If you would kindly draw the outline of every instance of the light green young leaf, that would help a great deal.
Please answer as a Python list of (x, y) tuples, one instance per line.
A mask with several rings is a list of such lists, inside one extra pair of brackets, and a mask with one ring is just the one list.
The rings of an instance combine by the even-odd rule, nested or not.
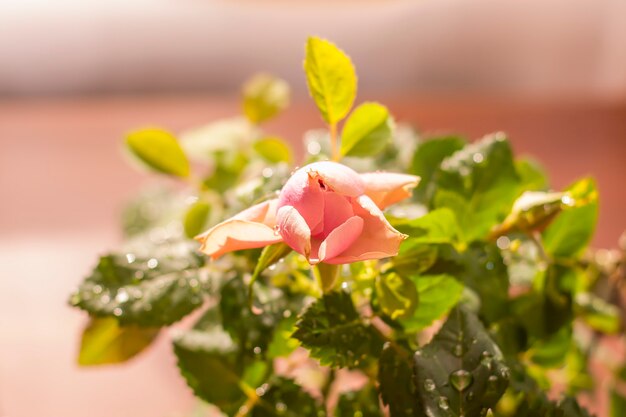
[(526, 191), (546, 191), (549, 187), (549, 182), (546, 171), (537, 161), (527, 158), (520, 158), (515, 160), (515, 167), (521, 181), (521, 190)]
[(211, 207), (207, 202), (199, 200), (190, 206), (185, 214), (183, 222), (185, 234), (187, 237), (191, 239), (203, 232), (206, 226), (207, 220), (211, 211)]
[(392, 225), (399, 231), (409, 236), (407, 243), (426, 243), (430, 244), (445, 243), (455, 244), (458, 241), (460, 230), (456, 220), (454, 212), (449, 208), (440, 208), (432, 211), (421, 217), (414, 219), (407, 220), (403, 219), (395, 219), (391, 220)]
[(134, 326), (135, 325), (121, 327), (116, 319), (112, 318), (92, 318), (83, 332), (78, 359), (79, 366), (88, 366), (121, 363), (126, 361), (134, 357), (148, 347), (156, 338), (159, 332), (159, 328), (149, 328)]
[(276, 137), (266, 137), (255, 142), (253, 146), (255, 151), (267, 161), (271, 163), (281, 163), (279, 162), (291, 163), (293, 159), (291, 149), (287, 143), (287, 142), (280, 138)]
[(290, 97), (290, 88), (286, 81), (267, 74), (257, 74), (247, 81), (243, 87), (243, 108), (245, 116), (253, 123), (260, 123), (268, 120), (275, 116), (282, 111), (289, 105)]
[(330, 125), (334, 125), (345, 117), (350, 110), (356, 97), (357, 81), (355, 70), (349, 57), (332, 43), (326, 40), (315, 37), (310, 37), (307, 42), (304, 66), (309, 91), (322, 115), (323, 119)]
[(596, 225), (598, 213), (598, 195), (595, 182), (589, 178), (584, 178), (571, 186), (566, 190), (573, 200), (575, 206), (561, 213), (543, 233), (543, 244), (547, 253), (555, 257), (567, 257), (580, 255), (591, 239)]
[(395, 273), (379, 275), (376, 281), (376, 290), (379, 304), (383, 312), (394, 320), (400, 318), (411, 316), (417, 307), (418, 299), (418, 294), (415, 285), (410, 279)]
[(362, 104), (355, 109), (348, 118), (342, 131), (340, 152), (342, 156), (349, 156), (364, 157), (376, 155), (387, 145), (392, 135), (393, 122), (386, 107), (377, 103), (368, 103)]
[(417, 290), (418, 305), (413, 314), (400, 320), (407, 332), (417, 332), (427, 327), (450, 311), (456, 305), (460, 298), (463, 290), (463, 284), (450, 275), (441, 274), (443, 275), (434, 275), (412, 276), (411, 278)]
[(151, 169), (163, 173), (181, 177), (189, 177), (190, 169), (189, 161), (175, 137), (170, 133), (164, 130), (157, 128), (146, 128), (129, 133), (126, 137), (126, 144), (130, 151)]

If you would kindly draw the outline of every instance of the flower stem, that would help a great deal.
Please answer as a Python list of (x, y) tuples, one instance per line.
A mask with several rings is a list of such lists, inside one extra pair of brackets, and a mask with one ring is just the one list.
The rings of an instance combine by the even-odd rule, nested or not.
[(330, 131), (331, 153), (331, 158), (333, 161), (337, 161), (340, 159), (338, 150), (337, 129), (337, 124), (332, 122), (329, 126)]

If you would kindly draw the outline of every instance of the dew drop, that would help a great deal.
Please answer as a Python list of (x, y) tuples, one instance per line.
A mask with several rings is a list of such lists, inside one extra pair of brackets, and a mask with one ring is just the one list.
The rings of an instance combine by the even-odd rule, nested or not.
[(147, 264), (148, 268), (153, 269), (157, 267), (158, 265), (158, 260), (154, 258), (150, 258), (147, 262)]
[(129, 295), (126, 290), (122, 289), (119, 289), (116, 295), (115, 300), (119, 303), (124, 303), (129, 300)]
[(501, 236), (497, 239), (496, 243), (499, 249), (504, 250), (508, 249), (510, 246), (510, 239), (506, 236)]
[(287, 406), (286, 404), (281, 402), (277, 402), (276, 404), (276, 408), (277, 412), (281, 414), (285, 412), (287, 410)]
[(452, 386), (460, 392), (462, 392), (468, 388), (473, 382), (473, 377), (471, 373), (465, 370), (461, 369), (450, 374), (449, 378)]
[(198, 287), (199, 283), (197, 279), (193, 278), (194, 279), (190, 279), (188, 284), (191, 288), (195, 288)]
[(474, 154), (473, 154), (472, 158), (474, 162), (478, 164), (482, 162), (483, 162), (484, 158), (483, 154), (478, 152)]
[(107, 294), (105, 294), (100, 297), (100, 302), (104, 304), (106, 304), (110, 302), (111, 300), (110, 296)]
[(437, 401), (439, 408), (441, 408), (443, 410), (448, 410), (449, 408), (449, 401), (447, 397), (441, 396), (440, 396)]
[(283, 313), (283, 317), (286, 318), (287, 318), (291, 317), (292, 313), (290, 310), (285, 310)]
[(135, 272), (134, 277), (137, 279), (143, 279), (144, 277), (144, 272), (140, 270), (139, 270)]
[(121, 316), (123, 312), (121, 308), (118, 307), (113, 310), (113, 314), (117, 317)]
[(132, 263), (136, 260), (136, 256), (135, 255), (131, 253), (127, 253), (126, 256), (127, 261), (130, 265)]
[(435, 390), (436, 386), (435, 382), (431, 379), (425, 379), (424, 382), (424, 389), (429, 392), (431, 392)]
[(96, 286), (93, 286), (92, 290), (94, 294), (99, 294), (101, 293), (103, 289), (102, 286), (98, 285), (94, 285)]
[(258, 355), (260, 354), (262, 350), (261, 349), (259, 346), (257, 346), (253, 348), (253, 350), (254, 354)]
[(498, 381), (498, 377), (494, 375), (490, 375), (488, 379), (488, 383), (491, 388), (494, 388)]
[(321, 146), (319, 142), (315, 141), (310, 141), (307, 145), (307, 152), (312, 155), (317, 155), (319, 154), (321, 150)]
[(272, 177), (274, 173), (272, 168), (267, 167), (262, 170), (262, 175), (263, 177), (268, 179)]
[(486, 263), (486, 269), (489, 270), (493, 270), (494, 268), (494, 263), (490, 261)]

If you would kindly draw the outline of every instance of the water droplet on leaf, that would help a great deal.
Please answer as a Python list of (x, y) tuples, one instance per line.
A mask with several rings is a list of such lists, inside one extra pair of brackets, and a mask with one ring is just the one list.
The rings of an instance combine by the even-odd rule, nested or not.
[(435, 382), (431, 379), (425, 379), (424, 382), (424, 389), (427, 391), (431, 392), (435, 390), (436, 386)]
[(460, 392), (462, 392), (466, 389), (471, 385), (473, 381), (473, 377), (471, 373), (465, 370), (461, 369), (450, 374), (449, 378), (452, 386)]

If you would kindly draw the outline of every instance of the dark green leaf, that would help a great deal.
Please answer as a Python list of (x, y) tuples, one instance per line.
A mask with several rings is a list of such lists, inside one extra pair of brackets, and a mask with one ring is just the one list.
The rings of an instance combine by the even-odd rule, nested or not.
[(244, 113), (249, 120), (254, 123), (260, 123), (270, 119), (282, 111), (289, 105), (290, 97), (290, 89), (288, 84), (283, 80), (267, 74), (257, 74), (246, 82), (243, 87), (243, 107)]
[(183, 223), (186, 237), (193, 238), (203, 232), (205, 228), (212, 207), (206, 202), (202, 201), (197, 201), (189, 207), (185, 215)]
[(598, 331), (609, 334), (614, 334), (619, 332), (621, 325), (619, 309), (615, 306), (610, 304), (593, 294), (584, 292), (576, 294), (574, 301), (574, 308), (577, 316), (581, 317), (589, 326)]
[(332, 43), (326, 40), (315, 37), (310, 37), (307, 42), (304, 66), (309, 91), (322, 115), (323, 119), (330, 125), (334, 125), (346, 116), (350, 110), (356, 96), (357, 82), (355, 70), (349, 57)]
[(386, 107), (376, 103), (371, 103), (367, 102), (360, 105), (354, 110), (346, 121), (342, 132), (340, 152), (342, 156), (347, 156), (366, 157), (375, 155), (385, 148), (389, 141), (392, 135), (393, 122)]
[(389, 407), (389, 413), (390, 417), (425, 417), (426, 415), (423, 411), (423, 406), (420, 401), (416, 388), (413, 382), (413, 365), (411, 359), (405, 356), (405, 352), (397, 350), (395, 346), (387, 343), (384, 348), (380, 357), (378, 379), (380, 392), (383, 403)]
[(383, 414), (380, 408), (379, 401), (379, 396), (374, 386), (366, 385), (362, 390), (345, 392), (340, 395), (338, 403), (334, 413), (335, 417), (383, 417)]
[(418, 186), (414, 191), (414, 196), (421, 202), (428, 203), (434, 191), (433, 177), (443, 160), (463, 148), (466, 142), (464, 139), (456, 136), (444, 136), (430, 139), (424, 142), (419, 144), (412, 161), (410, 169), (410, 173), (421, 177), (421, 181)]
[(451, 313), (445, 324), (430, 343), (415, 353), (414, 362), (415, 384), (426, 414), (433, 417), (449, 416), (480, 417), (485, 410), (494, 406), (505, 391), (509, 378), (509, 369), (504, 365), (500, 350), (490, 338), (477, 317), (461, 308), (456, 308)]
[(273, 417), (277, 416), (292, 417), (304, 417), (325, 415), (322, 409), (311, 396), (292, 380), (280, 377), (276, 377), (269, 382), (268, 387), (260, 387), (262, 394), (250, 413), (251, 417)]
[(174, 351), (178, 359), (178, 363), (181, 373), (196, 396), (219, 407), (224, 412), (231, 415), (242, 405), (246, 398), (246, 394), (242, 389), (241, 379), (244, 373), (244, 366), (238, 359), (238, 350), (229, 335), (218, 327), (203, 329), (197, 327), (192, 330), (186, 332), (177, 338), (174, 343)]
[(157, 245), (150, 243), (145, 246), (137, 245), (136, 251), (130, 251), (126, 254), (118, 253), (103, 256), (92, 273), (79, 287), (70, 300), (71, 304), (87, 311), (94, 316), (103, 317), (116, 317), (122, 325), (133, 324), (156, 327), (167, 325), (179, 320), (202, 304), (204, 280), (200, 278), (199, 269), (204, 263), (204, 259), (196, 252), (195, 242), (176, 240), (166, 240)]
[(146, 128), (129, 133), (126, 137), (126, 144), (133, 154), (149, 167), (154, 170), (163, 173), (183, 177), (187, 177), (190, 172), (189, 162), (178, 142), (172, 134), (164, 130), (156, 128)]
[(319, 360), (321, 364), (336, 367), (358, 367), (366, 358), (377, 357), (381, 350), (383, 342), (377, 332), (361, 319), (353, 304), (350, 294), (341, 291), (326, 294), (307, 309), (297, 323), (297, 330), (293, 336), (301, 342), (304, 347), (310, 350), (311, 356)]
[(516, 172), (510, 146), (504, 135), (499, 133), (466, 146), (461, 150), (443, 160), (436, 174), (435, 182), (438, 187), (433, 202), (436, 208), (447, 207), (454, 211), (465, 241), (470, 242), (477, 239), (484, 238), (492, 227), (501, 222), (509, 211), (518, 192), (519, 178)]
[(566, 359), (566, 356), (571, 347), (572, 341), (572, 328), (568, 326), (565, 326), (556, 333), (545, 340), (540, 340), (533, 344), (528, 352), (530, 358), (534, 363), (546, 368), (555, 368), (563, 366)]
[(417, 275), (410, 277), (414, 283), (418, 293), (418, 305), (413, 314), (400, 320), (407, 332), (417, 332), (427, 327), (447, 313), (456, 305), (460, 298), (463, 290), (463, 284), (450, 275), (441, 274), (443, 275)]
[(588, 244), (593, 234), (597, 220), (598, 212), (597, 189), (594, 181), (590, 179), (583, 179), (572, 185), (567, 190), (571, 197), (574, 201), (575, 207), (562, 212), (550, 225), (543, 233), (543, 244), (547, 253), (555, 257), (569, 257), (578, 255)]
[(376, 284), (377, 299), (383, 313), (387, 315), (393, 320), (411, 316), (417, 307), (418, 295), (415, 284), (409, 279), (401, 275), (394, 273), (379, 275)]
[(112, 318), (91, 318), (82, 335), (81, 344), (78, 359), (79, 366), (88, 366), (119, 363), (125, 362), (134, 357), (148, 347), (155, 339), (159, 332), (159, 328), (144, 328), (131, 325), (132, 326), (121, 327), (116, 319)]

